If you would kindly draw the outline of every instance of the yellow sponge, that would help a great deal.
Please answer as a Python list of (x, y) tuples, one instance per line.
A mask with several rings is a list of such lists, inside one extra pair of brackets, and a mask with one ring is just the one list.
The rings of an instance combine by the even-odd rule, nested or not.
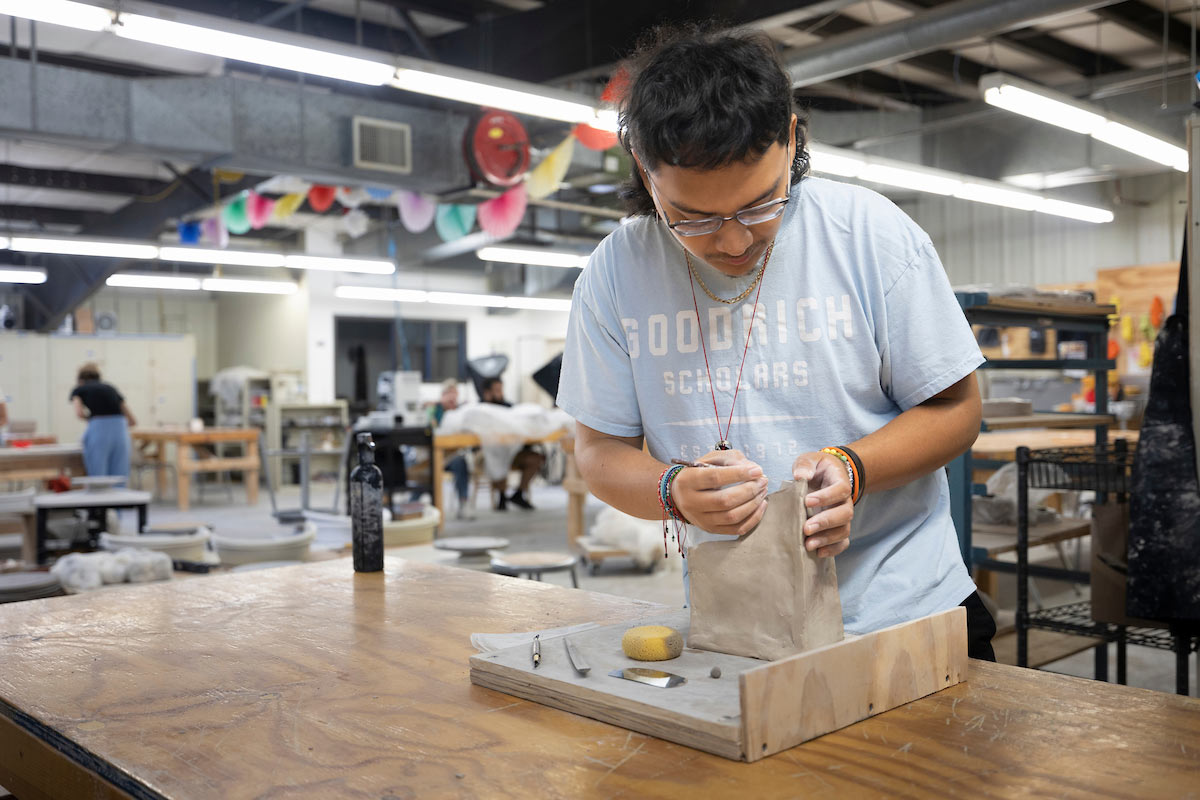
[(667, 626), (657, 625), (649, 625), (630, 628), (622, 637), (622, 649), (627, 657), (642, 661), (661, 661), (676, 658), (681, 654), (683, 647), (683, 638), (678, 631)]

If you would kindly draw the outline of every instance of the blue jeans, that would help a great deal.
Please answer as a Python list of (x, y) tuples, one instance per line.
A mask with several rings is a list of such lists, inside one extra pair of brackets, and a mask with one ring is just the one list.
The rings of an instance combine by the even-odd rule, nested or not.
[(83, 459), (88, 476), (121, 476), (128, 479), (130, 471), (130, 440), (127, 422), (123, 415), (92, 417), (88, 422), (82, 441)]
[(445, 463), (445, 471), (453, 473), (456, 492), (460, 502), (465, 502), (469, 496), (470, 482), (470, 476), (469, 467), (465, 456), (459, 453)]

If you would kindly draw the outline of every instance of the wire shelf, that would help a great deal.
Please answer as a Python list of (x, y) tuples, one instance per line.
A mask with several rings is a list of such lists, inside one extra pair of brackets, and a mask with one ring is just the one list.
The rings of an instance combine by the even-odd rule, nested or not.
[(1132, 480), (1132, 469), (1136, 450), (1128, 448), (1123, 441), (1119, 447), (1111, 444), (1097, 447), (1089, 446), (1056, 448), (1031, 451), (1027, 460), (1028, 472), (1028, 484), (1030, 488), (1129, 493)]
[[(1096, 636), (1116, 642), (1119, 637), (1118, 626), (1108, 623), (1098, 622), (1092, 619), (1090, 600), (1073, 603), (1029, 612), (1028, 627), (1049, 630), (1071, 634)], [(1166, 629), (1141, 627), (1126, 627), (1125, 634), (1127, 644), (1171, 651), (1175, 649), (1175, 640), (1172, 632)], [(1200, 648), (1200, 637), (1192, 635), (1188, 637), (1188, 652), (1197, 652)]]

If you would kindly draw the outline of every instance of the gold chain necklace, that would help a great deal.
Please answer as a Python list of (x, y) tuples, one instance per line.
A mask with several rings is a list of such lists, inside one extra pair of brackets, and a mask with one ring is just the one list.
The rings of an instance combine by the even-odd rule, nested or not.
[(715, 301), (731, 305), (742, 301), (751, 293), (762, 278), (772, 253), (774, 242), (772, 241), (766, 250), (763, 262), (754, 280), (745, 290), (735, 297), (730, 299), (721, 298), (714, 294), (704, 282), (702, 278), (696, 270), (691, 260), (689, 251), (684, 248), (685, 260), (689, 271), (709, 298)]

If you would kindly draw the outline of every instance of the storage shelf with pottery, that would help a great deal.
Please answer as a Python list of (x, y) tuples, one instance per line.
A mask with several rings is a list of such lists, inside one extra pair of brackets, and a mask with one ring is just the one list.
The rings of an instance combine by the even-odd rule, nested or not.
[[(541, 639), (541, 664), (534, 670), (529, 643), (470, 657), (470, 677), (474, 684), (736, 760), (754, 761), (965, 681), (967, 672), (966, 611), (960, 607), (770, 662), (689, 648), (678, 658), (661, 662), (639, 662), (625, 657), (620, 640), (629, 626), (662, 623), (688, 634), (689, 612), (588, 629), (570, 636), (593, 669), (581, 678), (572, 667), (561, 637)], [(664, 670), (686, 678), (686, 684), (667, 689), (609, 677), (609, 670), (640, 666)]]
[[(314, 404), (304, 403), (275, 403), (268, 405), (266, 416), (266, 446), (268, 450), (297, 450), (301, 447), (300, 432), (309, 433), (310, 463), (333, 472), (337, 472), (344, 449), (344, 439), (348, 425), (348, 405), (343, 399), (329, 403)], [(270, 456), (272, 473), (280, 484), (291, 483), (290, 470), (284, 470), (284, 466), (298, 461), (300, 456), (297, 452)], [(322, 436), (327, 437), (330, 447), (322, 447)]]

